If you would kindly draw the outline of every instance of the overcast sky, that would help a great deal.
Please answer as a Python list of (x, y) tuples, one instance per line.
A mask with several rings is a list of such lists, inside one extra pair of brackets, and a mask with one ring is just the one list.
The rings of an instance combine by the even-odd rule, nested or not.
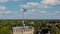
[[(56, 19), (60, 19), (60, 0), (0, 0), (0, 19)], [(25, 8), (27, 10), (25, 11), (27, 12), (22, 12), (22, 8)], [(22, 14), (24, 13), (24, 15)], [(24, 16), (24, 18), (22, 17)]]

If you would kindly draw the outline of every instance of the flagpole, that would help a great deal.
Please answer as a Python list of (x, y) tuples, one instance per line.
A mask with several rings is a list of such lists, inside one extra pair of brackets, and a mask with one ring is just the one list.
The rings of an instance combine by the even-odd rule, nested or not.
[[(26, 9), (22, 8), (22, 24), (24, 29), (25, 27), (24, 21), (25, 23), (24, 19), (25, 21), (24, 14), (26, 11)], [(23, 30), (22, 33), (23, 34)]]
[(22, 23), (24, 27), (24, 11), (23, 13), (23, 17), (22, 15), (23, 18)]
[(22, 19), (23, 28), (25, 26), (24, 21), (25, 23), (24, 19), (25, 21), (24, 14), (26, 11), (26, 9), (24, 7), (22, 10), (23, 16), (22, 14), (23, 21)]
[[(22, 10), (22, 25), (24, 29), (24, 10)], [(23, 30), (22, 29), (22, 34), (23, 34)]]
[[(24, 12), (22, 12), (23, 14), (23, 16), (22, 23), (24, 29)], [(22, 31), (22, 34), (23, 34), (24, 31)]]

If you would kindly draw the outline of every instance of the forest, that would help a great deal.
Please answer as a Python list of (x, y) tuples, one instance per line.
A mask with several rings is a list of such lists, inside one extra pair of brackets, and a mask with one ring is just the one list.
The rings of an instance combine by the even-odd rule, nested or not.
[[(52, 34), (60, 34), (60, 24), (53, 25), (56, 23), (46, 23), (46, 20), (24, 20), (24, 22), (26, 25), (27, 26), (33, 26), (35, 30), (34, 34), (38, 31), (41, 32), (43, 30), (41, 29), (47, 28), (45, 29), (50, 29), (52, 32)], [(22, 20), (0, 20), (0, 34), (12, 34), (12, 27), (18, 26), (22, 26)], [(51, 25), (46, 25), (48, 24), (53, 24)], [(60, 21), (60, 20), (59, 19), (59, 21)]]

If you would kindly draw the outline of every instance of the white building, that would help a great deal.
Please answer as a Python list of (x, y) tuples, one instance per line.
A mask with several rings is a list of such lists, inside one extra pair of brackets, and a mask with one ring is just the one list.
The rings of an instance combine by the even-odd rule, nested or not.
[(33, 34), (34, 32), (34, 27), (30, 26), (21, 26), (19, 27), (15, 27), (11, 28), (13, 29), (13, 34)]

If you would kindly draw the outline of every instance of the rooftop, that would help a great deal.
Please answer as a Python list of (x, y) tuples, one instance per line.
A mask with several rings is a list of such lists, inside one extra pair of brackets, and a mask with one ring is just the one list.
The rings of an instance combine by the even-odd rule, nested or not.
[(23, 29), (21, 28), (30, 29), (33, 27), (31, 26), (17, 26), (12, 28), (13, 29)]

